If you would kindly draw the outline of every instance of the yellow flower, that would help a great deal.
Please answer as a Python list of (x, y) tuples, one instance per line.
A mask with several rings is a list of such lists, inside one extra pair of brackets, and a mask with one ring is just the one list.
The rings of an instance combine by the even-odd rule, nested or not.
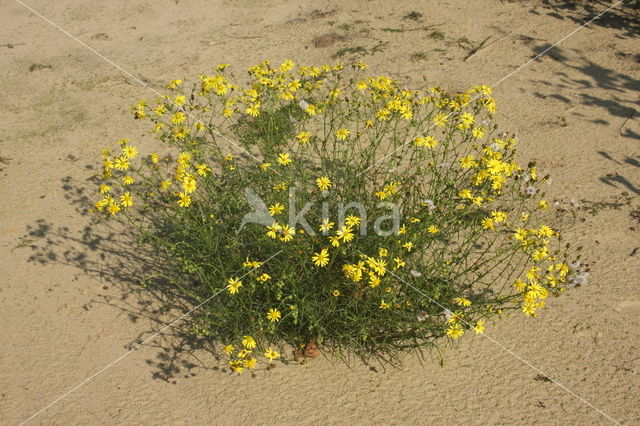
[(268, 207), (269, 211), (269, 214), (272, 216), (282, 213), (285, 207), (280, 203), (276, 203)]
[(473, 124), (475, 119), (474, 116), (470, 113), (462, 113), (458, 118), (459, 121), (457, 127), (459, 129), (466, 129), (470, 128), (472, 124)]
[(265, 352), (264, 354), (265, 358), (269, 359), (269, 361), (273, 361), (273, 360), (278, 358), (282, 355), (281, 354), (275, 351), (270, 348), (268, 348)]
[(330, 236), (329, 238), (330, 242), (333, 247), (339, 247), (340, 245), (340, 237), (336, 236)]
[(402, 267), (406, 266), (406, 262), (405, 262), (401, 259), (397, 257), (393, 259), (396, 264), (394, 268), (394, 269), (398, 269)]
[(377, 118), (380, 120), (387, 120), (389, 117), (391, 113), (388, 109), (384, 108), (382, 108), (377, 112), (376, 117)]
[(332, 184), (331, 180), (327, 177), (320, 177), (316, 179), (316, 184), (320, 190), (324, 191), (329, 189), (332, 185)]
[(415, 138), (414, 142), (416, 146), (426, 147), (430, 148), (434, 148), (437, 146), (438, 142), (433, 136), (422, 137), (420, 136)]
[(335, 133), (337, 139), (340, 140), (344, 140), (350, 135), (350, 131), (346, 129), (342, 128), (340, 129), (338, 129)]
[(472, 303), (471, 301), (467, 299), (462, 297), (458, 297), (453, 299), (453, 303), (454, 303), (460, 306), (464, 306), (466, 307), (471, 305)]
[(414, 246), (415, 245), (411, 242), (404, 243), (402, 247), (409, 251), (413, 250)]
[(438, 127), (442, 127), (446, 125), (448, 117), (447, 115), (443, 113), (440, 113), (436, 115), (433, 120), (434, 124)]
[(176, 112), (171, 118), (172, 123), (175, 124), (181, 124), (185, 122), (186, 120), (186, 116), (185, 114), (181, 112)]
[(238, 293), (239, 289), (243, 285), (241, 281), (234, 277), (228, 279), (227, 284), (228, 282), (227, 289), (230, 294), (234, 294)]
[(223, 350), (227, 355), (231, 355), (235, 349), (233, 345), (232, 346), (231, 344), (224, 347)]
[(130, 166), (130, 164), (125, 157), (119, 157), (115, 159), (115, 168), (119, 170), (127, 170)]
[(305, 111), (308, 115), (313, 116), (317, 114), (318, 112), (318, 108), (314, 105), (309, 104), (309, 105), (306, 106)]
[(174, 104), (177, 106), (182, 106), (186, 103), (187, 99), (184, 95), (179, 95), (174, 98)]
[(124, 208), (131, 207), (133, 204), (133, 199), (130, 193), (129, 192), (125, 192), (124, 194), (120, 196), (121, 204)]
[(272, 277), (269, 275), (265, 273), (262, 274), (255, 279), (260, 282), (265, 282), (271, 279)]
[(253, 352), (245, 349), (243, 349), (237, 353), (237, 356), (240, 358), (245, 358), (251, 354)]
[(514, 232), (514, 238), (520, 241), (524, 241), (525, 240), (528, 233), (527, 230), (519, 228), (516, 228)]
[(379, 277), (372, 273), (370, 273), (369, 276), (369, 286), (372, 288), (374, 288), (380, 285), (381, 283), (381, 281)]
[(250, 106), (246, 108), (245, 112), (249, 115), (255, 117), (257, 117), (260, 113), (260, 106), (261, 106), (260, 102), (256, 102)]
[(477, 139), (479, 139), (483, 137), (485, 133), (485, 132), (484, 128), (480, 127), (476, 127), (472, 129), (472, 136)]
[(255, 358), (249, 358), (243, 361), (243, 363), (244, 367), (251, 369), (255, 367), (257, 363), (257, 359)]
[(536, 261), (541, 261), (549, 257), (549, 255), (547, 247), (543, 247), (538, 249), (537, 249), (532, 253), (531, 257)]
[(151, 161), (151, 162), (155, 164), (159, 162), (159, 158), (158, 154), (154, 153), (151, 153), (149, 157), (150, 157)]
[(198, 175), (203, 176), (203, 177), (209, 175), (207, 174), (211, 172), (211, 169), (205, 164), (198, 164), (200, 165), (196, 165), (196, 168)]
[(461, 325), (456, 323), (457, 324), (452, 324), (447, 328), (446, 335), (452, 339), (456, 339), (460, 337), (464, 334), (464, 330)]
[(121, 209), (115, 202), (111, 202), (113, 203), (110, 203), (107, 209), (110, 214), (113, 215), (117, 214)]
[(360, 224), (361, 220), (362, 219), (357, 216), (353, 215), (350, 215), (346, 217), (345, 221), (346, 225), (351, 226), (356, 226)]
[(555, 231), (550, 227), (546, 225), (542, 225), (538, 231), (537, 232), (539, 236), (542, 236), (551, 237), (554, 235)]
[(482, 226), (483, 229), (494, 230), (495, 228), (493, 219), (487, 217), (481, 220), (483, 221), (481, 222)]
[(345, 242), (347, 242), (351, 241), (354, 237), (354, 235), (350, 226), (342, 226), (341, 229), (336, 232), (337, 237)]
[(253, 337), (249, 336), (243, 336), (242, 344), (245, 348), (250, 349), (252, 349), (256, 347), (256, 343)]
[(272, 165), (272, 163), (265, 162), (260, 164), (260, 168), (264, 171), (268, 170)]
[(191, 203), (191, 198), (188, 194), (184, 193), (179, 193), (178, 196), (179, 196), (178, 205), (181, 207), (189, 207)]
[(379, 306), (379, 309), (389, 309), (391, 305), (383, 300), (381, 300), (381, 302)]
[(316, 266), (323, 267), (327, 265), (329, 261), (329, 254), (327, 249), (323, 248), (320, 252), (321, 253), (315, 253), (313, 257), (312, 255), (312, 260)]
[(333, 222), (329, 222), (329, 220), (330, 219), (327, 218), (323, 219), (322, 223), (319, 228), (321, 232), (327, 232), (331, 230), (335, 224)]
[(110, 191), (111, 187), (105, 184), (101, 184), (99, 188), (99, 193), (102, 194), (108, 193)]
[(379, 257), (384, 257), (388, 256), (388, 250), (385, 248), (379, 248)]
[(432, 234), (436, 234), (440, 231), (437, 226), (433, 225), (431, 225), (427, 228), (427, 232), (431, 233)]
[(163, 180), (160, 185), (162, 190), (167, 190), (167, 189), (172, 183), (172, 182), (168, 180)]
[(458, 194), (460, 198), (467, 199), (472, 199), (473, 197), (473, 196), (470, 190), (466, 189), (461, 189)]
[(516, 279), (513, 284), (513, 287), (518, 291), (523, 292), (526, 288), (526, 283), (519, 279)]
[[(153, 110), (155, 114), (159, 117), (161, 117), (166, 113), (167, 109), (165, 105), (161, 104), (162, 105), (159, 105), (155, 108)], [(159, 124), (161, 124), (160, 122)]]
[(477, 166), (477, 162), (475, 161), (475, 157), (472, 155), (468, 155), (464, 157), (463, 157), (459, 160), (461, 167), (466, 169), (471, 168)]
[(228, 364), (231, 369), (232, 370), (240, 374), (243, 370), (244, 369), (242, 361), (229, 361)]
[(276, 309), (271, 308), (266, 315), (268, 319), (272, 322), (276, 322), (280, 320), (281, 316), (281, 312)]
[(291, 163), (292, 161), (289, 153), (280, 153), (277, 158), (277, 162), (282, 165), (287, 165)]
[(295, 65), (295, 64), (292, 60), (286, 59), (280, 66), (280, 70), (283, 74), (284, 73), (293, 69), (294, 69)]
[(184, 177), (182, 188), (183, 186), (184, 193), (189, 194), (189, 193), (193, 193), (197, 188), (196, 182), (194, 179), (186, 177), (185, 179)]
[(540, 200), (538, 204), (538, 207), (542, 210), (547, 210), (548, 208), (548, 202), (545, 200)]
[(382, 200), (387, 199), (389, 195), (387, 192), (383, 191), (378, 191), (374, 193), (375, 196)]
[(332, 294), (335, 297), (341, 296), (340, 295), (339, 289), (338, 291), (337, 289), (333, 291)]
[(184, 166), (187, 165), (188, 165), (192, 158), (190, 153), (184, 152), (179, 154), (177, 159), (177, 163)]
[(174, 89), (181, 85), (182, 84), (182, 80), (178, 79), (171, 81), (167, 86), (168, 89)]
[(130, 146), (127, 146), (123, 147), (123, 156), (127, 159), (131, 159), (135, 157), (137, 155), (138, 151), (136, 147)]
[(254, 269), (259, 267), (261, 266), (261, 262), (255, 261), (250, 261), (248, 257), (247, 257), (245, 261), (243, 263), (243, 267), (248, 268)]
[(364, 81), (360, 81), (356, 84), (356, 88), (359, 90), (364, 90), (368, 88), (368, 86), (366, 82)]
[(297, 141), (301, 144), (305, 144), (305, 143), (309, 142), (309, 141), (311, 137), (311, 133), (307, 132), (301, 132), (296, 135), (296, 137)]
[(507, 213), (494, 210), (494, 211), (491, 212), (491, 215), (493, 219), (496, 223), (498, 223), (506, 221), (508, 217)]
[(295, 229), (291, 227), (288, 225), (285, 225), (281, 226), (281, 233), (280, 240), (285, 242), (289, 242), (293, 239), (293, 235), (295, 235)]
[(274, 224), (270, 226), (267, 226), (267, 231), (268, 229), (267, 235), (271, 238), (277, 239), (279, 231), (283, 228), (279, 224), (274, 222)]
[(522, 311), (525, 315), (535, 317), (536, 315), (536, 305), (533, 303), (524, 303), (521, 308)]

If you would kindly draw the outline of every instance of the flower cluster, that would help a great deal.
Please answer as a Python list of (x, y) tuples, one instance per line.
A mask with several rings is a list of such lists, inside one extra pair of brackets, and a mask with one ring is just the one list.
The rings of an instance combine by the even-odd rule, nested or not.
[(489, 321), (517, 311), (535, 317), (550, 295), (557, 295), (586, 272), (567, 261), (568, 252), (560, 250), (560, 232), (549, 223), (551, 210), (540, 187), (544, 181), (534, 163), (522, 167), (516, 160), (517, 138), (491, 125), (496, 106), (489, 87), (481, 85), (460, 93), (450, 93), (436, 86), (423, 91), (404, 89), (390, 77), (366, 75), (366, 64), (299, 66), (289, 60), (275, 67), (267, 60), (249, 69), (249, 83), (237, 84), (223, 63), (191, 84), (178, 79), (167, 84), (167, 95), (152, 102), (141, 100), (132, 107), (135, 120), (149, 120), (158, 148), (143, 157), (129, 140), (121, 140), (116, 154), (105, 149), (96, 213), (106, 218), (121, 218), (134, 225), (144, 243), (152, 245), (167, 270), (162, 273), (192, 300), (205, 300), (219, 293), (200, 309), (194, 334), (223, 344), (232, 371), (256, 370), (265, 358), (269, 369), (288, 347), (315, 347), (342, 357), (350, 353), (395, 362), (401, 352), (435, 347), (462, 337), (468, 330), (481, 335)]

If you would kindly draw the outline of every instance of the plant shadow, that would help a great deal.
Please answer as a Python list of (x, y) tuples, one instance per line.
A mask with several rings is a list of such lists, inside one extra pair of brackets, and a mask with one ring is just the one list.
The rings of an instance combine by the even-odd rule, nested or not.
[[(529, 44), (534, 57), (548, 50), (545, 55), (551, 58), (563, 66), (567, 70), (555, 71), (555, 79), (532, 80), (540, 86), (547, 87), (549, 90), (533, 92), (537, 97), (554, 99), (565, 104), (568, 110), (578, 105), (593, 107), (605, 110), (615, 123), (603, 118), (604, 114), (598, 114), (597, 118), (583, 116), (582, 118), (598, 125), (614, 125), (618, 127), (621, 136), (640, 140), (640, 133), (631, 129), (632, 120), (638, 116), (637, 111), (638, 107), (635, 95), (640, 89), (640, 80), (596, 63), (582, 55), (576, 58), (569, 58), (569, 52), (557, 46), (548, 51), (551, 45), (547, 43), (537, 44), (531, 39), (527, 39), (524, 44)], [(640, 55), (634, 61), (640, 63)], [(618, 52), (619, 55), (627, 55), (623, 52)]]
[[(25, 241), (29, 241), (32, 252), (27, 261), (44, 266), (55, 264), (68, 265), (82, 271), (89, 278), (104, 283), (103, 290), (111, 288), (108, 294), (100, 294), (92, 298), (81, 307), (88, 312), (98, 305), (108, 305), (125, 312), (132, 324), (146, 318), (149, 329), (138, 334), (122, 349), (126, 351), (136, 350), (141, 346), (156, 348), (155, 357), (144, 361), (151, 369), (152, 378), (176, 384), (175, 379), (195, 376), (198, 370), (229, 372), (226, 368), (212, 365), (211, 359), (220, 360), (213, 344), (192, 333), (189, 313), (198, 302), (188, 297), (162, 277), (166, 271), (148, 247), (136, 241), (135, 235), (122, 224), (116, 221), (97, 221), (89, 212), (91, 200), (88, 194), (95, 194), (95, 185), (77, 181), (69, 176), (61, 180), (65, 199), (73, 206), (84, 226), (74, 228), (57, 225), (42, 218), (26, 227)], [(196, 353), (203, 351), (208, 361), (202, 361)]]
[[(612, 6), (612, 2), (601, 0), (540, 0), (535, 2), (538, 5), (542, 6), (542, 12), (536, 8), (531, 9), (530, 12), (536, 14), (544, 14), (552, 18), (570, 21), (576, 24), (582, 25), (594, 18)], [(637, 37), (640, 32), (640, 1), (636, 0), (622, 2), (593, 21), (590, 25), (620, 30), (620, 35), (617, 37)]]
[[(639, 196), (640, 196), (640, 182), (636, 183), (631, 181), (617, 172), (608, 173), (604, 176), (599, 177), (600, 181), (607, 185), (618, 189), (623, 188)], [(640, 173), (640, 155), (636, 155), (635, 157), (627, 156), (621, 161), (614, 158), (608, 153), (605, 151), (597, 151), (598, 154), (606, 159), (611, 161), (617, 164), (617, 168), (618, 170), (623, 167), (630, 166), (638, 168)]]

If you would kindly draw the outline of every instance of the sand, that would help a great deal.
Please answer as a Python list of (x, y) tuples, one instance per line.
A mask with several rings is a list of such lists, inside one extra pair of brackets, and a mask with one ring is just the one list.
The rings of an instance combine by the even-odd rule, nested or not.
[[(613, 2), (585, 2), (568, 9), (565, 2), (514, 2), (490, 0), (393, 2), (354, 0), (348, 2), (163, 0), (158, 2), (26, 1), (30, 7), (114, 63), (117, 68), (13, 0), (5, 0), (0, 7), (1, 120), (0, 153), (0, 424), (19, 424), (79, 384), (83, 385), (31, 419), (30, 424), (571, 424), (640, 423), (640, 279), (640, 113), (636, 112), (640, 82), (638, 14), (626, 5), (579, 31), (536, 61), (521, 66), (594, 16), (580, 5), (601, 11)], [(372, 369), (357, 363), (349, 367), (320, 358), (305, 365), (280, 366), (255, 378), (224, 373), (208, 351), (194, 348), (181, 334), (184, 324), (169, 328), (123, 359), (118, 358), (180, 315), (174, 310), (165, 311), (158, 296), (140, 290), (135, 281), (140, 267), (135, 250), (119, 234), (108, 240), (108, 228), (91, 226), (85, 211), (91, 174), (101, 149), (126, 136), (141, 141), (147, 129), (130, 118), (129, 105), (139, 98), (156, 96), (136, 78), (155, 88), (176, 77), (195, 76), (221, 62), (233, 63), (238, 71), (265, 58), (315, 64), (358, 58), (370, 63), (373, 72), (390, 74), (412, 88), (427, 84), (458, 90), (477, 84), (495, 84), (499, 126), (516, 132), (522, 141), (521, 158), (538, 160), (543, 173), (552, 173), (549, 197), (578, 202), (576, 220), (567, 224), (566, 238), (584, 247), (583, 258), (591, 264), (590, 282), (551, 301), (538, 319), (516, 316), (487, 327), (487, 337), (464, 336), (458, 347), (444, 350), (444, 367), (435, 360), (408, 356), (402, 369)], [(402, 18), (413, 10), (423, 14), (419, 19)]]

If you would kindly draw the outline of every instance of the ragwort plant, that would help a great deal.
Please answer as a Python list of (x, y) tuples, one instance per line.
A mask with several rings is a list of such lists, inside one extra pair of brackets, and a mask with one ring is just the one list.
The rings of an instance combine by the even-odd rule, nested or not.
[[(207, 301), (193, 313), (192, 333), (221, 345), (232, 371), (272, 366), (275, 359), (287, 360), (286, 349), (314, 348), (346, 360), (351, 355), (397, 363), (406, 351), (439, 348), (469, 333), (482, 334), (488, 321), (516, 310), (534, 318), (549, 295), (557, 295), (585, 272), (579, 264), (569, 264), (557, 230), (544, 223), (549, 207), (539, 188), (545, 178), (539, 176), (535, 164), (520, 167), (515, 159), (516, 137), (497, 131), (491, 120), (496, 108), (489, 86), (478, 86), (462, 93), (449, 93), (437, 87), (422, 91), (405, 90), (386, 76), (367, 76), (365, 64), (299, 67), (289, 60), (276, 67), (265, 61), (249, 69), (247, 85), (236, 83), (224, 64), (190, 84), (176, 79), (167, 86), (167, 95), (150, 104), (143, 99), (132, 108), (136, 119), (150, 121), (161, 149), (142, 157), (128, 139), (121, 140), (117, 152), (103, 151), (102, 196), (93, 209), (101, 217), (125, 220), (137, 231), (140, 243), (150, 245), (164, 266), (163, 278), (179, 288), (195, 305)], [(263, 202), (270, 220), (246, 221)]]

